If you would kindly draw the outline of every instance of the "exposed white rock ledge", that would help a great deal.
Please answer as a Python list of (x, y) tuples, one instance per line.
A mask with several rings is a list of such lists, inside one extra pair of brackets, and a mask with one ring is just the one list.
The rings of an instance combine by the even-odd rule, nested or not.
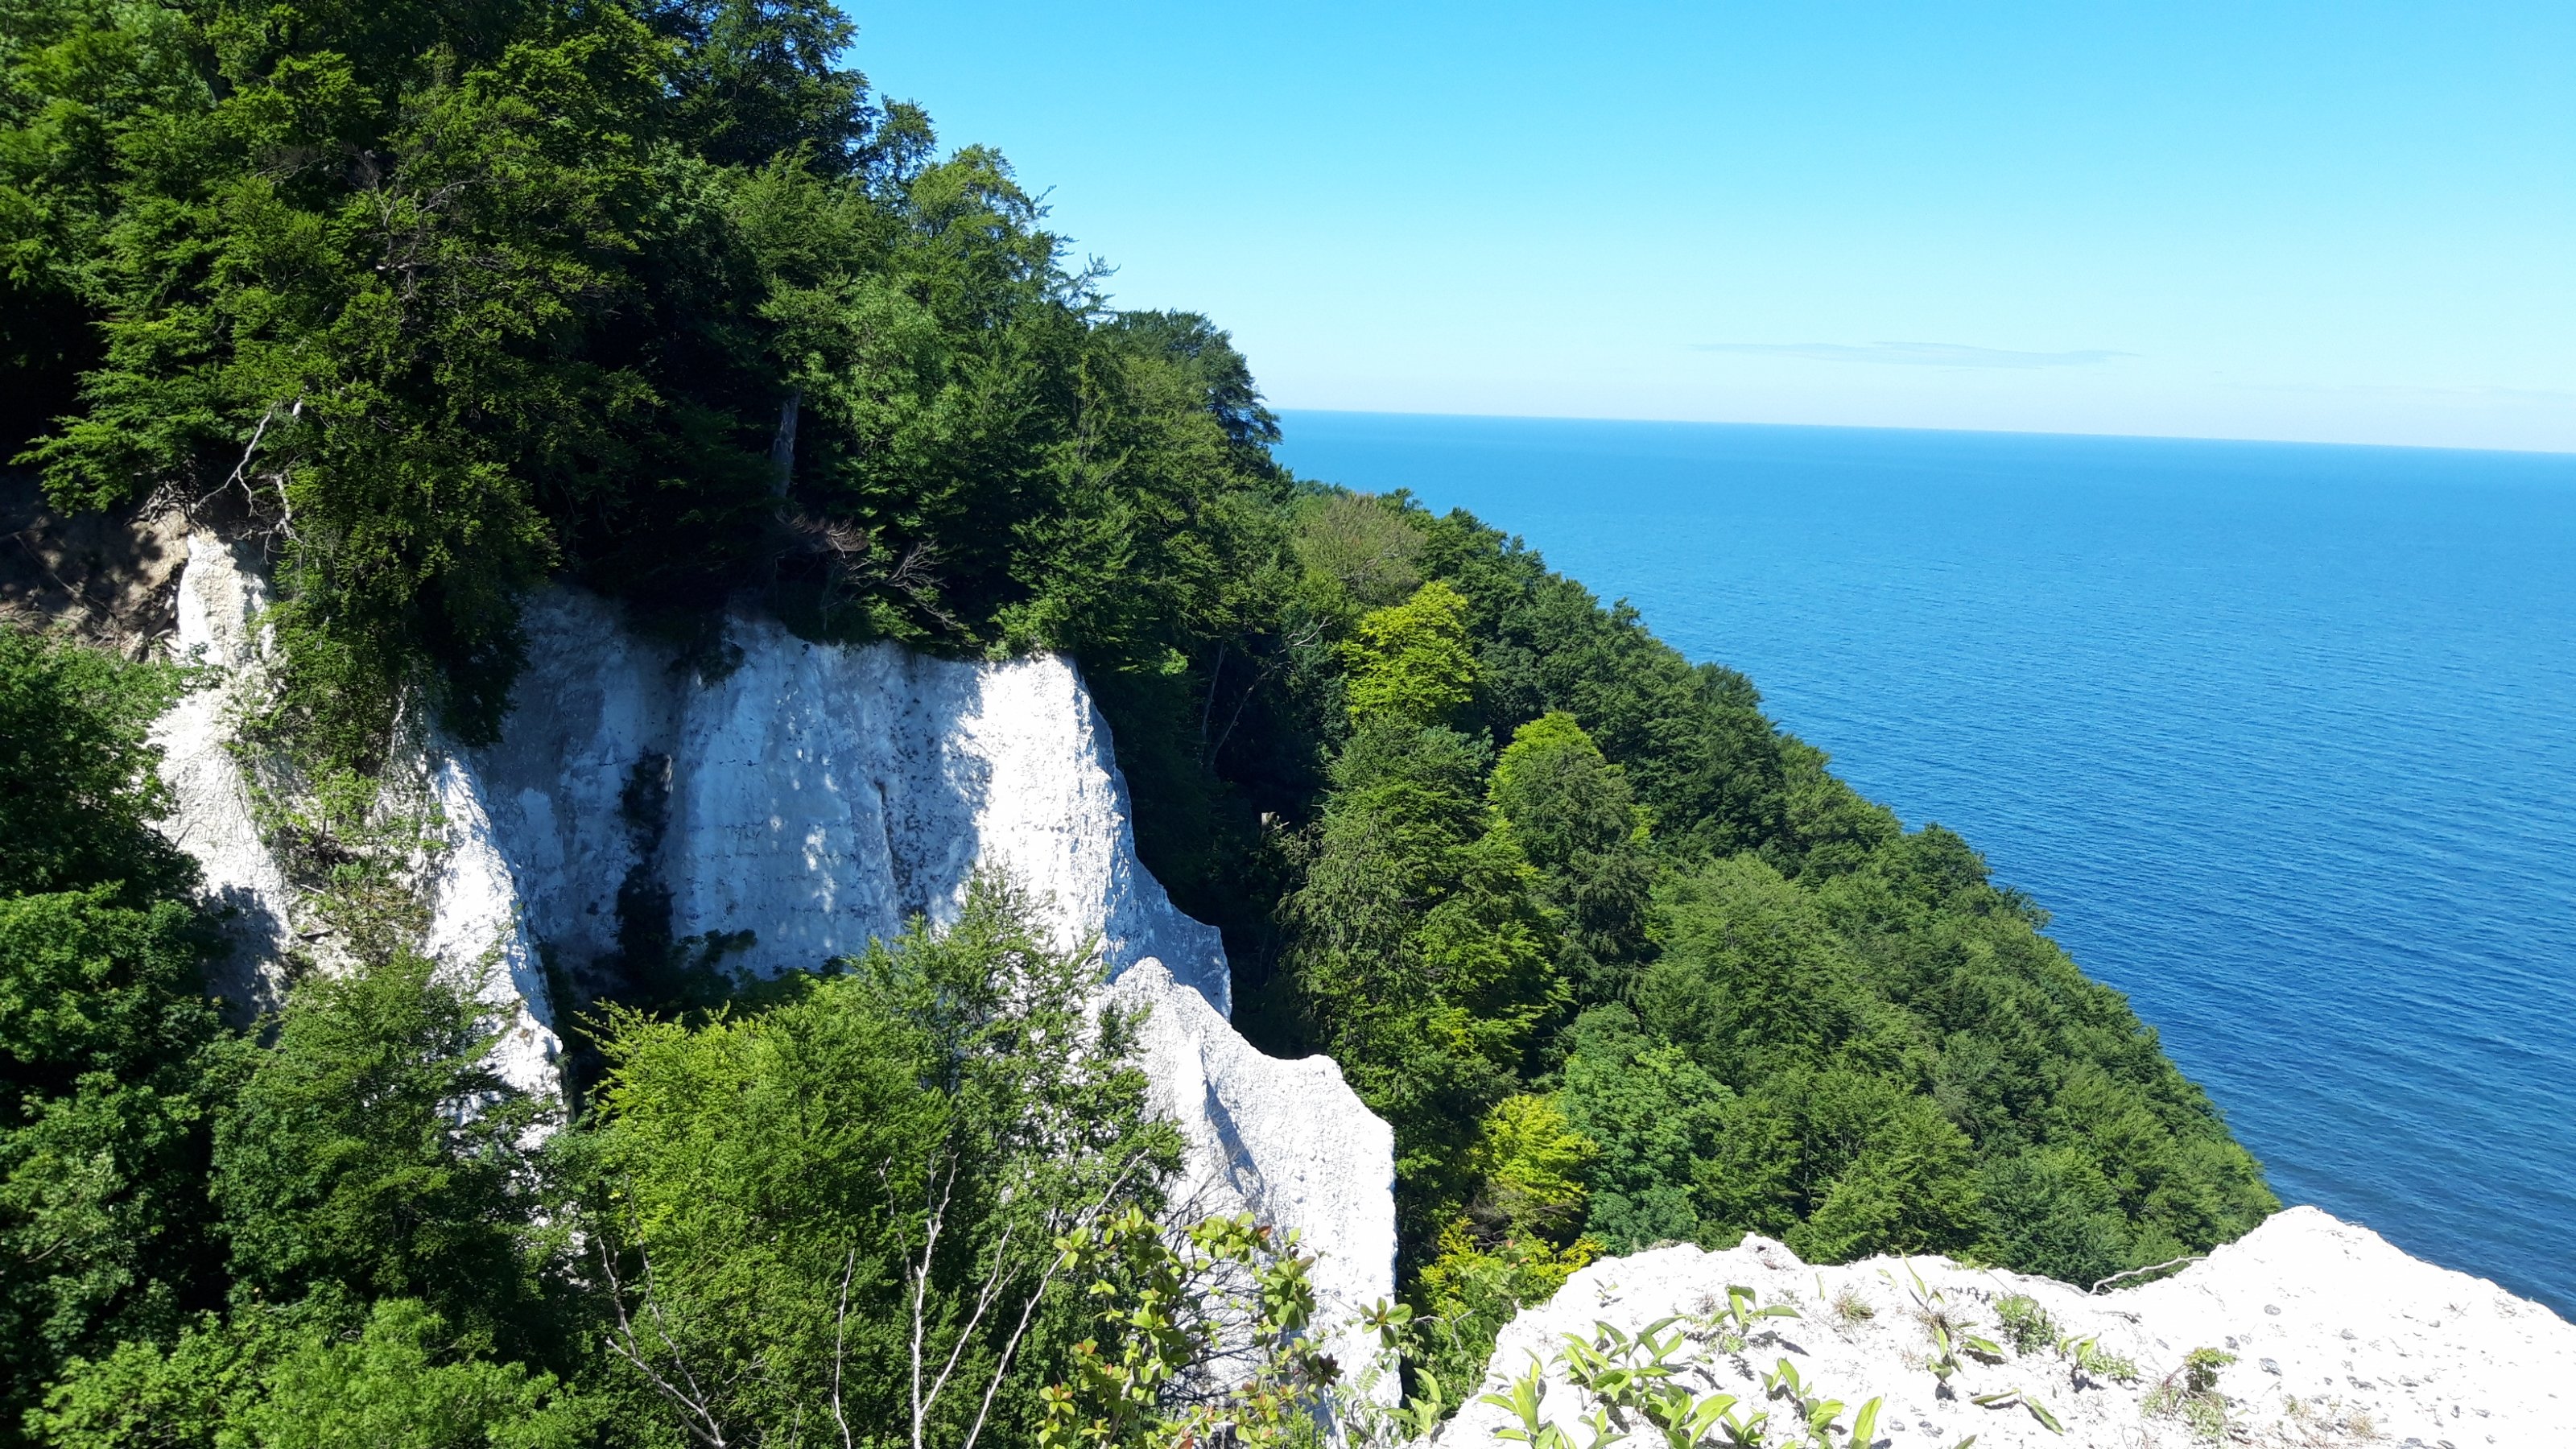
[(159, 771), (173, 807), (160, 828), (199, 866), (203, 896), (220, 911), (234, 948), (213, 985), (219, 995), (247, 1009), (275, 1004), (274, 970), (296, 943), (291, 932), (292, 896), (285, 875), (259, 835), (243, 773), (231, 751), (233, 713), (245, 690), (254, 689), (262, 649), (256, 621), (269, 602), (264, 581), (249, 561), (202, 532), (188, 539), (190, 562), (179, 572), (174, 649), (178, 662), (206, 670), (202, 685), (186, 694), (153, 727), (150, 740), (162, 752)]
[[(2576, 1444), (2576, 1326), (2490, 1282), (2415, 1260), (2370, 1231), (2306, 1206), (2285, 1211), (2181, 1273), (2143, 1287), (2096, 1296), (2048, 1279), (1960, 1267), (1942, 1258), (1876, 1258), (1834, 1268), (1805, 1265), (1782, 1244), (1756, 1237), (1723, 1254), (1680, 1245), (1602, 1261), (1577, 1272), (1548, 1304), (1523, 1311), (1500, 1337), (1482, 1394), (1604, 1321), (1631, 1333), (1668, 1316), (1704, 1316), (1725, 1305), (1730, 1284), (1754, 1289), (1762, 1303), (1794, 1302), (1802, 1317), (1767, 1321), (1741, 1351), (1728, 1356), (1701, 1342), (1686, 1351), (1689, 1388), (1738, 1394), (1748, 1409), (1780, 1409), (1758, 1377), (1786, 1358), (1809, 1385), (1850, 1407), (1884, 1395), (1875, 1443), (1882, 1449), (1948, 1449), (1973, 1434), (1979, 1449), (2208, 1444), (2180, 1419), (2145, 1413), (2148, 1395), (2200, 1347), (2236, 1355), (2216, 1378), (2226, 1402), (2225, 1443), (2274, 1446), (2536, 1446)], [(2015, 1293), (2037, 1301), (2065, 1335), (2091, 1336), (2139, 1369), (2134, 1385), (2075, 1375), (2052, 1344), (1987, 1363), (1966, 1357), (1944, 1393), (1927, 1366), (1932, 1343), (1911, 1285), (1915, 1274), (1979, 1334), (2004, 1344), (1993, 1303)], [(1442, 1449), (1500, 1445), (1508, 1414), (1471, 1403), (1437, 1437)], [(1578, 1395), (1553, 1370), (1546, 1409), (1581, 1444)], [(2010, 1401), (1980, 1407), (1974, 1399), (2015, 1390), (2042, 1403), (2064, 1427), (2062, 1436)]]
[(1356, 1375), (1375, 1353), (1374, 1341), (1355, 1325), (1360, 1312), (1393, 1293), (1392, 1271), (1396, 1245), (1392, 1129), (1358, 1101), (1331, 1058), (1319, 1055), (1293, 1061), (1267, 1057), (1252, 1048), (1199, 994), (1178, 984), (1158, 961), (1146, 960), (1127, 971), (1112, 988), (1111, 999), (1126, 1008), (1147, 1010), (1138, 1050), (1156, 1110), (1181, 1125), (1188, 1154), (1170, 1192), (1176, 1218), (1243, 1213), (1300, 1235), (1304, 1248), (1321, 1253), (1312, 1272), (1318, 1323), (1327, 1326), (1326, 1348), (1348, 1372)]
[[(266, 1009), (280, 1001), (286, 963), (298, 947), (325, 968), (338, 964), (325, 933), (298, 931), (309, 915), (257, 826), (248, 782), (231, 746), (237, 709), (255, 701), (268, 642), (258, 624), (269, 591), (248, 551), (201, 532), (191, 536), (177, 591), (175, 649), (179, 661), (206, 670), (205, 677), (153, 727), (173, 810), (160, 826), (199, 865), (202, 896), (220, 911), (234, 948), (212, 983), (218, 994), (246, 1010)], [(496, 844), (470, 764), (433, 743), (427, 757), (404, 762), (423, 776), (425, 798), (439, 811), (443, 839), (427, 879), (431, 923), (421, 947), (478, 997), (502, 1008), (505, 1024), (492, 1061), (501, 1077), (522, 1089), (550, 1097), (561, 1091), (556, 1062), (561, 1052), (535, 951), (524, 927), (511, 871)]]

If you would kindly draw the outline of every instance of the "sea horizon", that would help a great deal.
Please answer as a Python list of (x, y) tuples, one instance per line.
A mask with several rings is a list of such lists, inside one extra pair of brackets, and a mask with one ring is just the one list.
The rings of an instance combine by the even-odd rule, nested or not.
[(1716, 429), (1768, 429), (1825, 432), (2014, 438), (2049, 438), (2157, 443), (2265, 446), (2576, 460), (2576, 446), (2560, 449), (2380, 442), (2204, 434), (1929, 426), (1919, 425), (1676, 418), (1549, 413), (1421, 411), (1378, 409), (1273, 406), (1282, 421), (1293, 418), (1412, 419), (1435, 421), (1553, 424), (1593, 424)]

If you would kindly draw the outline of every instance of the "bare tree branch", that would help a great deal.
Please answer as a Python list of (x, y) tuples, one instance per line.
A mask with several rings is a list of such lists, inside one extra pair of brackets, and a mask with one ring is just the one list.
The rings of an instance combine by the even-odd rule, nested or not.
[[(990, 1410), (1048, 1287), (1061, 1271), (1065, 1259), (1060, 1253), (1043, 1273), (1022, 1304), (1019, 1319), (1005, 1343), (980, 1401), (977, 1415), (959, 1449), (973, 1449), (988, 1418)], [(1076, 1219), (1076, 1224), (1086, 1227), (1106, 1209), (1136, 1169), (1144, 1163), (1142, 1153), (1132, 1154), (1115, 1178)]]
[(853, 1437), (844, 1413), (842, 1389), (849, 1291), (854, 1271), (857, 1248), (854, 1242), (846, 1257), (835, 1324), (835, 1340), (832, 1377), (831, 1411), (833, 1419), (841, 1434), (844, 1449), (853, 1449)]
[(913, 1449), (924, 1449), (927, 1407), (922, 1391), (927, 1283), (938, 1238), (944, 1229), (945, 1214), (953, 1192), (957, 1163), (951, 1157), (946, 1177), (940, 1184), (938, 1204), (925, 1217), (923, 1242), (918, 1267), (914, 1270), (910, 1309), (912, 1324), (910, 1373), (911, 1435)]
[(681, 1375), (689, 1381), (686, 1392), (674, 1385), (646, 1360), (637, 1345), (636, 1333), (626, 1305), (626, 1291), (616, 1272), (613, 1256), (604, 1237), (598, 1243), (603, 1272), (610, 1289), (610, 1299), (617, 1318), (617, 1331), (607, 1338), (606, 1346), (637, 1368), (657, 1391), (682, 1410), (687, 1417), (685, 1426), (692, 1437), (714, 1449), (728, 1449), (729, 1443), (723, 1428), (671, 1338), (651, 1294), (649, 1256), (645, 1258), (647, 1280), (644, 1300), (656, 1319), (656, 1331)]

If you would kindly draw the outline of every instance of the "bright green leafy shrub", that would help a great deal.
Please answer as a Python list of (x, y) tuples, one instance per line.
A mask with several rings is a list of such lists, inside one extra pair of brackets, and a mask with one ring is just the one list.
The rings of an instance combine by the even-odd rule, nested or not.
[(1372, 611), (1358, 621), (1355, 638), (1343, 648), (1350, 675), (1347, 707), (1355, 724), (1388, 723), (1427, 727), (1451, 724), (1472, 699), (1477, 672), (1462, 623), (1467, 601), (1448, 585), (1436, 581), (1424, 585), (1406, 602)]

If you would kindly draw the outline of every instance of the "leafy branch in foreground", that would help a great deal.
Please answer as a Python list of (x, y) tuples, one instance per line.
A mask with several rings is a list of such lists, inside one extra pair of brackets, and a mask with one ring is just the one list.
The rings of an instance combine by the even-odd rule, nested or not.
[(1058, 1239), (1063, 1269), (1095, 1305), (1096, 1335), (1074, 1345), (1071, 1379), (1040, 1391), (1046, 1417), (1036, 1440), (1041, 1449), (1123, 1449), (1130, 1445), (1208, 1444), (1283, 1446), (1319, 1444), (1341, 1371), (1308, 1337), (1316, 1302), (1309, 1274), (1314, 1260), (1248, 1214), (1206, 1219), (1176, 1234), (1132, 1208)]

